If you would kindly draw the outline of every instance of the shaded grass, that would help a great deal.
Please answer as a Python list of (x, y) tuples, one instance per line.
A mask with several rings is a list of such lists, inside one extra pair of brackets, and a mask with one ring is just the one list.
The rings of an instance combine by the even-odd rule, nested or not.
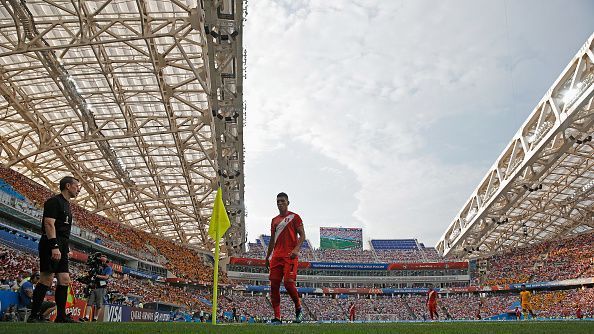
[(214, 326), (210, 324), (190, 323), (120, 323), (46, 324), (0, 323), (0, 333), (49, 333), (72, 334), (76, 333), (87, 334), (103, 334), (116, 333), (120, 334), (145, 333), (226, 333), (234, 334), (251, 333), (288, 333), (327, 334), (341, 333), (354, 334), (389, 333), (412, 333), (417, 334), (433, 333), (446, 334), (461, 333), (465, 334), (480, 333), (510, 333), (519, 334), (560, 333), (564, 334), (577, 333), (594, 333), (594, 322), (586, 321), (544, 321), (540, 322), (446, 322), (424, 323), (381, 323), (327, 324), (288, 324), (276, 326), (261, 324), (228, 324)]

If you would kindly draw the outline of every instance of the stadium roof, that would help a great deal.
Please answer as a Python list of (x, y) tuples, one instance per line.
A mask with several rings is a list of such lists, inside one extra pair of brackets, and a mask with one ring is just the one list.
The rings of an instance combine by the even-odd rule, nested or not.
[(436, 247), (446, 257), (463, 258), (493, 254), (510, 248), (519, 247), (594, 229), (594, 142), (591, 138), (594, 134), (594, 33), (579, 51), (545, 95), (488, 172), (441, 238)]
[(3, 0), (0, 10), (0, 91), (4, 99), (0, 102), (0, 162), (55, 190), (57, 181), (64, 175), (72, 174), (82, 180), (84, 189), (77, 202), (92, 211), (161, 236), (200, 247), (211, 248), (206, 230), (216, 189), (221, 183), (233, 226), (228, 238), (236, 247), (244, 240), (243, 179), (243, 60), (242, 37), (243, 10), (241, 1), (123, 0), (85, 1), (55, 0)]

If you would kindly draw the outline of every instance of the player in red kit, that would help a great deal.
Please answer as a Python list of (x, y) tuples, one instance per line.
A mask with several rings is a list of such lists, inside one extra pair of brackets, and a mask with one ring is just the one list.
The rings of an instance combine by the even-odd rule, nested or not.
[(434, 287), (429, 287), (426, 304), (428, 304), (427, 305), (431, 320), (434, 320), (434, 316), (435, 314), (435, 318), (439, 319), (439, 316), (437, 312), (437, 292), (432, 288)]
[(349, 321), (351, 321), (351, 322), (355, 320), (355, 314), (356, 310), (355, 306), (353, 302), (352, 301), (349, 307)]
[(271, 300), (274, 312), (273, 324), (281, 324), (280, 296), (280, 284), (284, 279), (284, 285), (295, 305), (295, 312), (296, 316), (294, 322), (299, 323), (303, 321), (303, 314), (300, 300), (295, 283), (297, 275), (299, 253), (301, 246), (305, 240), (305, 234), (302, 220), (298, 214), (288, 211), (289, 200), (287, 194), (280, 192), (277, 196), (277, 207), (279, 211), (279, 215), (273, 218), (271, 224), (271, 238), (268, 247), (266, 259), (266, 267), (269, 268), (269, 277), (271, 284)]
[(520, 320), (521, 318), (521, 310), (520, 312), (519, 306), (518, 308), (516, 305), (515, 309), (514, 313), (515, 311), (516, 320)]

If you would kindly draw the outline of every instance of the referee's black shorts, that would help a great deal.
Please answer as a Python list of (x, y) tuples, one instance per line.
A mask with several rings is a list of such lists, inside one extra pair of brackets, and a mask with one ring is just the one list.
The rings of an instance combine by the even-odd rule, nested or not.
[(68, 255), (69, 251), (68, 240), (58, 238), (58, 243), (61, 254), (61, 259), (58, 261), (53, 261), (51, 258), (51, 249), (47, 238), (43, 237), (40, 240), (38, 248), (39, 252), (40, 264), (40, 272), (61, 273), (69, 273), (69, 262)]

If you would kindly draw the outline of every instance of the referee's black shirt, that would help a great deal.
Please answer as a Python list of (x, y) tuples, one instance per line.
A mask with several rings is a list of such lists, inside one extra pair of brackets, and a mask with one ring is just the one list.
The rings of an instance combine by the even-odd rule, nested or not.
[(55, 219), (55, 223), (54, 223), (57, 239), (69, 239), (71, 230), (72, 220), (72, 216), (70, 208), (70, 202), (64, 198), (63, 194), (59, 194), (52, 197), (45, 202), (42, 221), (42, 235), (48, 238), (45, 230), (45, 226), (43, 222), (43, 218), (51, 218)]

